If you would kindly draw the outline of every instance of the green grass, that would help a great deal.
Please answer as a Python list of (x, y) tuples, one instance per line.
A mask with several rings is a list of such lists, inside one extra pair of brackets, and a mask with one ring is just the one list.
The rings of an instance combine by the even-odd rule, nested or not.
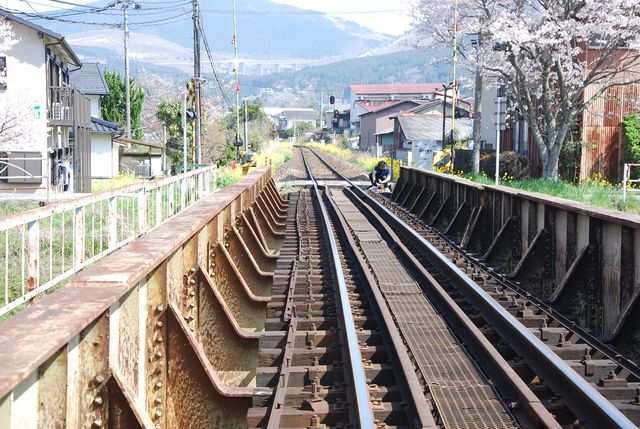
[(22, 202), (21, 201), (17, 202), (4, 202), (0, 203), (0, 218), (7, 217), (14, 214), (19, 213), (39, 207), (39, 202), (27, 201)]
[[(640, 203), (635, 195), (631, 193), (627, 193), (627, 201), (623, 201), (622, 196), (622, 191), (620, 185), (614, 185), (597, 176), (577, 185), (560, 180), (556, 181), (539, 179), (519, 180), (521, 181), (511, 180), (507, 177), (500, 181), (500, 185), (531, 192), (535, 192), (585, 203), (600, 207), (622, 211), (631, 213), (640, 214)], [(490, 185), (495, 184), (495, 180), (484, 175), (464, 175), (464, 177), (479, 183)]]

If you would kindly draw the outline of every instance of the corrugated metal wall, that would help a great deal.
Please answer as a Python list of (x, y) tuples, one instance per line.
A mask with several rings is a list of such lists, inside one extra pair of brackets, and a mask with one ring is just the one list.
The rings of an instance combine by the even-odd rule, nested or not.
[[(640, 86), (636, 85), (608, 88), (603, 95), (597, 97), (582, 115), (582, 132), (581, 139), (590, 144), (582, 149), (580, 180), (585, 180), (598, 173), (611, 182), (619, 182), (621, 178), (622, 163), (624, 162), (624, 138), (621, 123), (622, 119), (632, 113), (640, 110), (638, 103), (640, 99)], [(601, 88), (600, 84), (587, 87), (585, 94), (585, 100), (590, 100)]]

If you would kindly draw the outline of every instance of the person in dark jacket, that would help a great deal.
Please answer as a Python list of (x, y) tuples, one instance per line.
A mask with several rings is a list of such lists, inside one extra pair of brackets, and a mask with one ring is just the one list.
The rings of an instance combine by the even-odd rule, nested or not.
[(388, 189), (392, 174), (390, 168), (385, 161), (380, 161), (375, 168), (374, 172), (370, 173), (369, 177), (372, 185), (370, 190), (381, 188)]

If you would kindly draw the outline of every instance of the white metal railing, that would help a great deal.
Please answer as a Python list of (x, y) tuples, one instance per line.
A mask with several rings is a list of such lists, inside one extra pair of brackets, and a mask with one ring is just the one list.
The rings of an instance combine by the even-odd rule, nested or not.
[(640, 179), (631, 179), (631, 172), (632, 168), (640, 168), (640, 164), (629, 164), (625, 163), (623, 171), (623, 201), (626, 201), (627, 197), (627, 193), (629, 190), (629, 184), (640, 183)]
[(205, 167), (179, 175), (145, 183), (139, 183), (54, 204), (0, 219), (0, 316), (27, 302), (39, 294), (62, 282), (83, 268), (126, 244), (160, 224), (215, 190), (218, 170), (214, 167)]

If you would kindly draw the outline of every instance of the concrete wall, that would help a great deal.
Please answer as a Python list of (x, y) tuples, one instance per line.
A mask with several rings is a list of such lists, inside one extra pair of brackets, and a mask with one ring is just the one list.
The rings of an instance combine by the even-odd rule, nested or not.
[(113, 143), (112, 138), (110, 134), (102, 134), (92, 133), (91, 140), (91, 172), (92, 178), (110, 178), (116, 176), (118, 173), (118, 153), (117, 149)]
[(7, 52), (0, 54), (7, 57), (7, 74), (5, 80), (8, 88), (0, 93), (0, 100), (7, 102), (15, 109), (32, 110), (37, 119), (35, 123), (35, 129), (33, 134), (16, 139), (1, 150), (29, 151), (45, 152), (47, 148), (46, 125), (47, 87), (44, 40), (38, 36), (36, 31), (12, 21), (12, 30), (15, 34), (14, 38), (19, 41)]
[(94, 117), (102, 119), (101, 110), (101, 96), (95, 95), (87, 95), (90, 101), (91, 105), (91, 116)]

